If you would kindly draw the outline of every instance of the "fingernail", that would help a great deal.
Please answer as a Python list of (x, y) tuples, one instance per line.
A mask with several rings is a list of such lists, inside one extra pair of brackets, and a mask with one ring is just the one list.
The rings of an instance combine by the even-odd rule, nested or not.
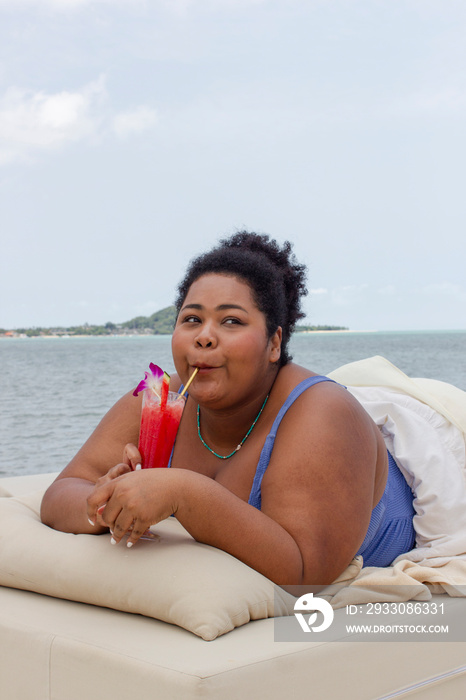
[(95, 522), (93, 521), (89, 518), (88, 517), (88, 521), (90, 525), (94, 527), (95, 526)]
[(127, 547), (130, 548), (132, 547), (134, 543), (132, 542), (127, 542)]
[(142, 466), (139, 462), (137, 465), (136, 463), (135, 470), (141, 470), (142, 468)]
[(117, 544), (115, 539), (112, 537), (111, 540), (111, 544), (113, 545)]

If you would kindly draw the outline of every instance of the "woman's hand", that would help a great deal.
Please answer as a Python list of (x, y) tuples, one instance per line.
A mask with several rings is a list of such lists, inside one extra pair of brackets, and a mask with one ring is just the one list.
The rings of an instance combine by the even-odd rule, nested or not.
[[(149, 527), (177, 512), (181, 470), (161, 469), (153, 469), (129, 471), (129, 465), (119, 464), (99, 480), (87, 500), (87, 511), (89, 522), (102, 523), (111, 530), (113, 543), (119, 543), (125, 534), (129, 534), (127, 546), (131, 547), (145, 532)], [(119, 469), (125, 470), (118, 474)]]
[[(122, 475), (131, 471), (131, 468), (127, 464), (121, 463), (113, 467), (104, 475), (98, 479), (96, 483), (94, 488), (105, 485), (107, 483), (108, 483)], [(102, 520), (101, 514), (105, 507), (105, 503), (97, 509), (96, 516), (94, 521), (89, 518), (89, 522), (93, 525), (97, 525), (107, 527), (107, 524)]]
[[(123, 458), (122, 462), (113, 467), (105, 474), (96, 481), (96, 487), (101, 486), (124, 474), (128, 473), (132, 471), (141, 469), (141, 456), (138, 450), (134, 444), (128, 443), (125, 447), (123, 453)], [(97, 511), (95, 523), (89, 519), (89, 522), (103, 526), (107, 526), (100, 515), (104, 509), (105, 503), (99, 507)]]

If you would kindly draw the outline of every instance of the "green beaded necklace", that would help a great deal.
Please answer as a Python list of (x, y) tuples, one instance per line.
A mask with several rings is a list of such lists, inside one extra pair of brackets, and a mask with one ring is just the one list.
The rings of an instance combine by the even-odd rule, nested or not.
[(238, 451), (239, 451), (251, 432), (258, 420), (264, 408), (269, 397), (269, 395), (267, 395), (260, 410), (251, 426), (248, 431), (244, 437), (234, 450), (228, 455), (224, 456), (217, 453), (209, 447), (202, 437), (200, 429), (200, 408), (198, 404), (197, 409), (197, 422), (198, 434), (199, 438), (204, 446), (213, 454), (217, 457), (221, 459), (228, 459), (232, 457)]

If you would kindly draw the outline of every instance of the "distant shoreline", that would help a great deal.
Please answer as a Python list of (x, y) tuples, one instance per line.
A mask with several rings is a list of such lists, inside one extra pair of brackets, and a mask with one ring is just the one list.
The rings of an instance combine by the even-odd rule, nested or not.
[[(76, 338), (94, 338), (98, 339), (107, 338), (139, 338), (168, 337), (172, 335), (171, 333), (143, 334), (134, 333), (136, 334), (107, 334), (103, 335), (89, 334), (61, 334), (33, 335), (29, 336), (25, 334), (11, 335), (1, 335), (0, 339), (4, 339), (8, 340), (15, 339), (64, 339), (66, 340)], [(301, 331), (295, 332), (293, 336), (316, 334), (328, 334), (351, 333), (374, 333), (380, 331), (372, 331), (343, 329), (345, 330), (332, 330)]]
[[(381, 331), (375, 330), (355, 330), (345, 328), (347, 329), (323, 330), (314, 330), (298, 331), (293, 334), (294, 335), (322, 334), (328, 334), (351, 333), (376, 333)], [(396, 331), (385, 331), (388, 332), (398, 332)]]
[[(119, 334), (44, 334), (38, 335), (16, 334), (0, 335), (0, 339), (4, 339), (8, 340), (13, 339), (59, 339), (88, 338), (135, 338), (146, 337), (146, 338), (171, 336), (172, 333), (123, 333)], [(328, 334), (353, 333), (375, 333), (380, 331), (374, 330), (363, 330), (341, 329), (333, 330), (314, 330), (294, 331), (293, 336), (316, 334)]]
[[(102, 335), (92, 334), (57, 334), (37, 335), (29, 336), (25, 334), (5, 335), (0, 335), (0, 340), (32, 340), (37, 339), (42, 340), (47, 339), (62, 340), (92, 338), (95, 339), (109, 339), (113, 338), (120, 339), (148, 338), (161, 337), (170, 337), (173, 333), (153, 333), (149, 334), (139, 333), (125, 333), (121, 334), (106, 334)], [(466, 333), (466, 329), (432, 329), (410, 330), (371, 330), (349, 329), (341, 329), (339, 330), (314, 330), (298, 331), (294, 333), (292, 337), (315, 335), (321, 335), (376, 334), (396, 333), (407, 334), (441, 333)]]

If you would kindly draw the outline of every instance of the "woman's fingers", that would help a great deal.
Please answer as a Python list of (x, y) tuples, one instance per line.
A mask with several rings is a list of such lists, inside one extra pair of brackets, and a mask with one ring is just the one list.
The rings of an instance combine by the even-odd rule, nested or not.
[[(141, 537), (150, 525), (150, 522), (142, 522), (127, 502), (125, 495), (126, 490), (121, 479), (116, 479), (119, 470), (114, 468), (114, 478), (98, 484), (88, 498), (87, 503), (88, 521), (94, 524), (97, 522), (109, 528), (112, 535), (111, 544), (118, 544), (126, 534), (130, 534), (131, 540), (130, 547)], [(127, 465), (122, 465), (129, 474), (122, 477), (125, 482), (131, 472)]]
[(87, 517), (89, 522), (94, 526), (98, 520), (104, 525), (108, 525), (103, 516), (106, 506), (113, 492), (115, 480), (113, 479), (98, 481), (95, 487), (87, 499)]
[(136, 520), (133, 524), (132, 528), (129, 534), (127, 542), (127, 547), (132, 547), (140, 538), (142, 536), (146, 534), (148, 530), (149, 524), (147, 523), (143, 523), (142, 521)]
[(131, 467), (124, 463), (120, 463), (115, 466), (111, 468), (108, 472), (97, 480), (96, 486), (100, 486), (105, 483), (109, 482), (118, 477), (122, 475), (131, 471)]
[[(131, 468), (127, 464), (121, 463), (111, 468), (105, 475), (104, 475), (97, 480), (94, 491), (106, 484), (110, 483), (119, 477), (123, 475), (131, 472)], [(88, 515), (89, 522), (93, 525), (98, 524), (102, 526), (107, 526), (102, 517), (103, 508), (104, 509), (107, 501), (101, 501), (96, 510), (96, 517), (94, 522), (92, 522), (92, 517)]]
[(129, 466), (134, 471), (141, 469), (142, 464), (142, 460), (140, 452), (134, 444), (129, 443), (124, 447), (123, 458), (123, 462)]
[(121, 510), (115, 520), (112, 521), (112, 517), (110, 513), (110, 508), (108, 514), (103, 515), (107, 508), (107, 503), (97, 510), (101, 512), (104, 520), (109, 528), (112, 535), (111, 544), (118, 544), (125, 535), (128, 535), (127, 547), (131, 547), (136, 543), (139, 538), (147, 533), (149, 524), (141, 521), (138, 519), (134, 520), (132, 515), (128, 512)]
[(132, 529), (133, 525), (133, 521), (132, 517), (128, 514), (121, 511), (118, 516), (114, 523), (110, 525), (110, 529), (112, 534), (111, 544), (118, 544), (124, 536), (126, 534)]
[(96, 485), (89, 497), (87, 503), (89, 520), (109, 527), (113, 538), (113, 543), (118, 543), (128, 533), (128, 547), (134, 545), (150, 526), (159, 522), (177, 511), (179, 491), (178, 487), (179, 477), (173, 470), (149, 470), (130, 471), (119, 476)]

